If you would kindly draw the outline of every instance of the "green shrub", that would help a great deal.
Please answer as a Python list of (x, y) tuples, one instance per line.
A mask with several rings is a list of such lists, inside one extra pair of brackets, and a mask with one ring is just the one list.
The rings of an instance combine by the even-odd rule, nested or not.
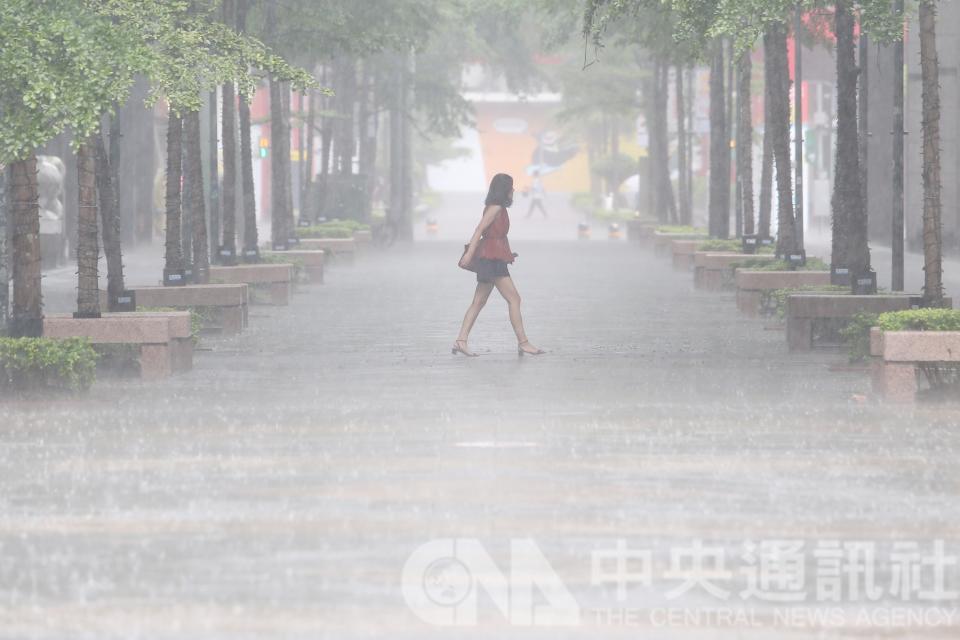
[(829, 265), (819, 258), (807, 258), (806, 264), (793, 270), (788, 262), (780, 260), (773, 261), (760, 259), (754, 259), (748, 258), (736, 264), (734, 268), (741, 268), (762, 271), (788, 271), (792, 270), (807, 271), (830, 271)]
[(840, 334), (848, 349), (849, 357), (852, 362), (858, 362), (870, 357), (870, 329), (877, 324), (878, 315), (874, 313), (859, 313), (854, 316), (845, 328), (840, 330)]
[(296, 228), (296, 234), (298, 238), (348, 238), (352, 237), (354, 231), (365, 230), (369, 230), (371, 226), (354, 220), (343, 220), (338, 219), (313, 225), (306, 227), (300, 227)]
[(880, 314), (875, 325), (885, 331), (960, 331), (960, 310), (932, 308), (930, 309), (913, 309)]
[(699, 243), (696, 247), (697, 251), (722, 252), (740, 252), (742, 248), (742, 241), (734, 239), (709, 239)]
[(53, 339), (45, 338), (0, 338), (0, 391), (17, 391), (53, 389), (77, 392), (88, 390), (95, 380), (97, 355), (89, 341), (84, 338)]
[(837, 285), (805, 285), (803, 286), (764, 291), (761, 295), (761, 307), (767, 315), (774, 316), (782, 320), (785, 313), (786, 300), (789, 295), (800, 293), (850, 293), (850, 287)]
[(706, 230), (701, 228), (696, 228), (691, 226), (675, 225), (661, 225), (656, 228), (657, 232), (664, 234), (674, 234), (697, 235), (707, 236)]
[(960, 310), (946, 309), (912, 309), (879, 314), (867, 313), (857, 314), (841, 333), (846, 344), (852, 361), (859, 361), (869, 357), (870, 337), (870, 329), (877, 326), (884, 331), (960, 331)]

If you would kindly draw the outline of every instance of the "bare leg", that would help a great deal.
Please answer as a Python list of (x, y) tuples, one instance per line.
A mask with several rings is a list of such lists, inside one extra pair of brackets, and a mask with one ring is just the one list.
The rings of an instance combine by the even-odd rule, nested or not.
[(518, 344), (523, 351), (530, 353), (534, 353), (539, 351), (537, 348), (530, 345), (524, 330), (520, 307), (521, 301), (520, 296), (511, 278), (509, 277), (495, 278), (495, 285), (508, 304), (510, 320), (518, 340)]
[(477, 283), (474, 298), (467, 310), (464, 317), (460, 331), (456, 342), (461, 343), (461, 347), (465, 349), (467, 340), (470, 332), (479, 314), (493, 289), (493, 283)]

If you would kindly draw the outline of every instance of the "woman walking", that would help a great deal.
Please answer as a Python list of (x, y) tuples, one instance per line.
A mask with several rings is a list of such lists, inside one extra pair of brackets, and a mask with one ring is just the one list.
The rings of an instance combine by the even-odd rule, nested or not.
[(520, 309), (520, 296), (509, 274), (507, 265), (515, 260), (507, 238), (510, 224), (507, 208), (512, 205), (514, 192), (512, 176), (500, 173), (493, 177), (487, 195), (483, 215), (460, 262), (461, 267), (476, 271), (477, 284), (473, 300), (467, 310), (457, 339), (451, 353), (469, 356), (477, 356), (467, 348), (468, 334), (495, 286), (508, 303), (510, 320), (518, 341), (518, 354), (538, 355), (545, 352), (530, 344), (524, 330)]

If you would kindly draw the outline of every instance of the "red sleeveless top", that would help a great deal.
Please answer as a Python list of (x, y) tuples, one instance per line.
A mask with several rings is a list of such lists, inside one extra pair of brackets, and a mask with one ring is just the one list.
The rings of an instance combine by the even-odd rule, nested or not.
[(513, 264), (514, 258), (507, 237), (510, 225), (509, 218), (506, 208), (502, 207), (493, 221), (483, 232), (477, 252), (477, 257), (502, 261)]

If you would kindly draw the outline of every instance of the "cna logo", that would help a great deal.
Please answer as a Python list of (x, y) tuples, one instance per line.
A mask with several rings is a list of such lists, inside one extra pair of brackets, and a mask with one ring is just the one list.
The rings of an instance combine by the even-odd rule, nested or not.
[(530, 539), (513, 539), (510, 545), (510, 564), (506, 573), (498, 567), (478, 539), (435, 539), (422, 545), (411, 554), (404, 566), (402, 576), (402, 592), (407, 605), (422, 621), (439, 626), (471, 626), (477, 623), (479, 591), (482, 591), (510, 624), (521, 626), (568, 626), (580, 623), (580, 607), (534, 541)]

